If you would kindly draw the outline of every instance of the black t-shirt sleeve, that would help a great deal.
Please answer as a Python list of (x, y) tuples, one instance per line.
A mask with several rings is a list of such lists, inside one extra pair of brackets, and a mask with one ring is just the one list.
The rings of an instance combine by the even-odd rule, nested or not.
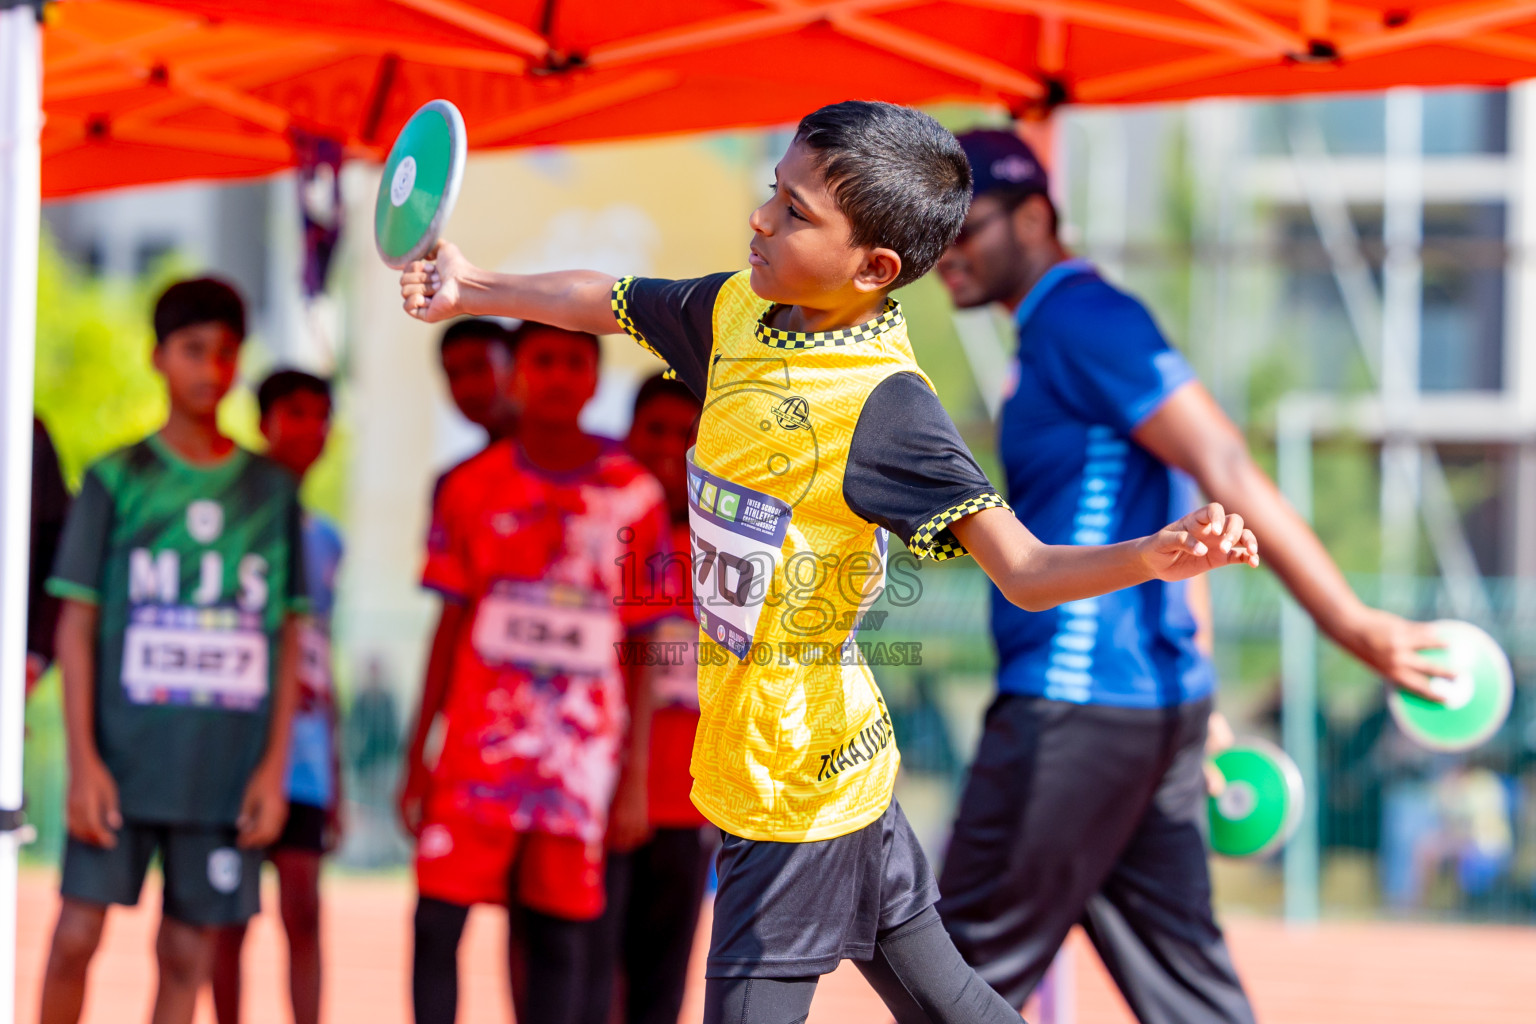
[(943, 560), (967, 553), (948, 527), (951, 523), (988, 507), (1008, 507), (977, 463), (935, 394), (919, 375), (903, 371), (887, 378), (872, 391), (865, 403), (852, 438), (843, 487), (845, 501), (853, 512), (899, 536), (916, 556)]
[(632, 277), (623, 278), (615, 284), (612, 295), (613, 311), (618, 322), (634, 340), (666, 362), (677, 377), (702, 400), (707, 386), (708, 362), (713, 342), (713, 312), (716, 299), (722, 287), (735, 274), (725, 272), (694, 279), (674, 280)]
[(100, 602), (100, 578), (106, 555), (114, 513), (113, 498), (97, 471), (93, 469), (86, 473), (81, 489), (71, 506), (47, 588), (48, 593), (60, 598), (96, 604)]

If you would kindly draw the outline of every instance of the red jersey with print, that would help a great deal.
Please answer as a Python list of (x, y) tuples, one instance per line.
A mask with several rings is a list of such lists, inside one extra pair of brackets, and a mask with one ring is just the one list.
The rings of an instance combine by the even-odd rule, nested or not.
[(627, 724), (624, 682), (616, 646), (627, 632), (658, 614), (654, 603), (624, 599), (624, 582), (668, 546), (668, 519), (660, 484), (615, 444), (607, 441), (594, 461), (574, 471), (554, 474), (534, 466), (514, 439), (496, 443), (450, 472), (435, 501), (423, 585), (470, 609), (453, 661), (445, 707), (446, 727), (442, 751), (433, 774), (432, 813), (597, 842), (603, 837)]
[(652, 825), (661, 828), (696, 828), (707, 822), (692, 802), (690, 762), (699, 719), (698, 671), (698, 627), (694, 612), (692, 581), (688, 558), (690, 544), (689, 527), (685, 520), (672, 526), (672, 549), (665, 571), (655, 575), (668, 617), (657, 623), (655, 637), (658, 663), (653, 681), (655, 702), (650, 742), (649, 791), (649, 813)]

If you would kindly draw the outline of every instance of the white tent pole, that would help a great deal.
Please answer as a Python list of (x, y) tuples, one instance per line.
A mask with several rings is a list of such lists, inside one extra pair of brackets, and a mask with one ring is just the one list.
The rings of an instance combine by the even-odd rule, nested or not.
[(33, 4), (0, 0), (0, 1024), (13, 1024), (16, 1013), (17, 866), (21, 823), (28, 576), (35, 332), (40, 203), (41, 36)]

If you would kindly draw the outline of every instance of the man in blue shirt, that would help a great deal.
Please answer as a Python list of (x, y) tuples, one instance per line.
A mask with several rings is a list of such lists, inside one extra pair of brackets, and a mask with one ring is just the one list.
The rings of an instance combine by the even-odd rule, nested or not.
[[(994, 593), (992, 626), (999, 657), (999, 695), (988, 712), (941, 879), (940, 913), (965, 958), (1014, 1006), (1022, 1008), (1072, 926), (1081, 922), (1135, 1014), (1145, 1024), (1252, 1022), (1253, 1014), (1214, 918), (1201, 821), (1205, 813), (1204, 748), (1215, 680), (1211, 664), (1198, 648), (1184, 583), (1153, 582), (1041, 613), (1024, 612)], [(1139, 535), (1194, 506), (1199, 491), (1239, 513), (1265, 543), (1267, 562), (1326, 634), (1392, 683), (1423, 693), (1436, 670), (1418, 652), (1438, 644), (1429, 628), (1368, 607), (1356, 598), (1316, 537), (1252, 460), (1242, 436), (1166, 341), (1142, 303), (1105, 282), (1088, 262), (1071, 258), (1059, 240), (1045, 172), (1026, 144), (1008, 131), (979, 131), (960, 136), (973, 170), (974, 199), (962, 231), (936, 268), (958, 307), (1000, 303), (1014, 310), (1020, 344), (1000, 417), (1000, 454), (1014, 511), (1045, 543), (1097, 545)]]

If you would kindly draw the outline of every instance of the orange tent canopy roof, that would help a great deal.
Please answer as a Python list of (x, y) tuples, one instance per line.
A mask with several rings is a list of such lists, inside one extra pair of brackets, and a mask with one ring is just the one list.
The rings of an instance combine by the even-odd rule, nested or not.
[(425, 100), (445, 96), (461, 108), (475, 149), (576, 142), (791, 122), (823, 103), (854, 97), (918, 103), (958, 100), (1000, 103), (1024, 115), (1067, 103), (1113, 103), (1367, 90), (1397, 85), (1500, 85), (1536, 75), (1536, 0), (867, 0), (153, 0), (64, 0), (49, 8), (45, 38), (43, 193), (55, 197), (119, 186), (200, 177), (250, 177), (291, 166), (293, 130), (337, 139), (357, 156), (380, 158), (405, 118)]

